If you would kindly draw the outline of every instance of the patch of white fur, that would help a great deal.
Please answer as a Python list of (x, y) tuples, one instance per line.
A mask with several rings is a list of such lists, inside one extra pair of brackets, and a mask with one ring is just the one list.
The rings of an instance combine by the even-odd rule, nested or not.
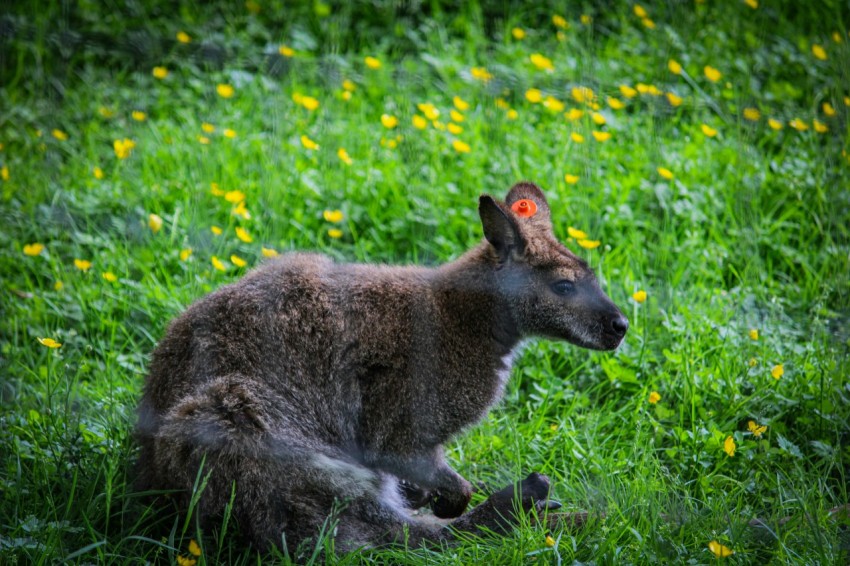
[(381, 474), (381, 486), (379, 498), (382, 504), (396, 513), (405, 516), (410, 514), (403, 499), (398, 479), (390, 474)]
[(334, 490), (343, 493), (347, 496), (357, 497), (373, 491), (378, 477), (374, 472), (365, 467), (329, 457), (323, 454), (318, 454), (312, 457), (312, 463), (314, 467), (327, 473), (331, 480)]

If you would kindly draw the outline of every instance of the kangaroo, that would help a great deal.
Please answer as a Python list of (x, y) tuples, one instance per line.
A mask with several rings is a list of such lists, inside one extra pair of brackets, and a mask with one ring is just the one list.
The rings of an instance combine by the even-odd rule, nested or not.
[[(260, 549), (291, 548), (317, 535), (334, 512), (338, 550), (400, 542), (416, 545), (454, 540), (460, 533), (507, 532), (524, 516), (560, 506), (549, 499), (549, 478), (536, 473), (495, 493), (467, 512), (473, 486), (447, 464), (442, 445), (481, 419), (503, 394), (515, 350), (523, 336), (539, 336), (600, 350), (616, 349), (627, 332), (628, 320), (600, 288), (589, 266), (554, 238), (548, 203), (538, 186), (522, 181), (511, 188), (503, 202), (482, 194), (478, 203), (485, 239), (456, 260), (436, 268), (340, 264), (317, 254), (293, 253), (271, 259), (239, 280), (199, 300), (173, 321), (153, 354), (138, 412), (139, 488), (146, 490), (179, 490), (178, 500), (186, 508), (200, 468), (208, 480), (195, 509), (206, 525), (219, 518), (235, 493), (232, 510), (243, 534)], [(440, 521), (411, 512), (429, 504)]]

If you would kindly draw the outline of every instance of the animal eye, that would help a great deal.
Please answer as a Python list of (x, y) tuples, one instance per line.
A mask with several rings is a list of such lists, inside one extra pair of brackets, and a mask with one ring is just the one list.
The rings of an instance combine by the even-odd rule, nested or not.
[(552, 288), (554, 292), (560, 295), (566, 295), (570, 293), (574, 290), (575, 286), (573, 282), (568, 280), (561, 280), (552, 284)]

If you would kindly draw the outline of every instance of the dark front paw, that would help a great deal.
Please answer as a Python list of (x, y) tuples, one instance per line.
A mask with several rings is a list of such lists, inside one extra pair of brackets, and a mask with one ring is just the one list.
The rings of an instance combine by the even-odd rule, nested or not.
[(463, 514), (466, 509), (471, 498), (472, 492), (471, 484), (466, 483), (461, 489), (449, 491), (440, 489), (437, 490), (431, 504), (434, 514), (439, 518), (453, 518), (458, 517)]
[(402, 480), (400, 483), (400, 490), (408, 509), (418, 509), (425, 506), (431, 501), (433, 496), (432, 492), (409, 482)]

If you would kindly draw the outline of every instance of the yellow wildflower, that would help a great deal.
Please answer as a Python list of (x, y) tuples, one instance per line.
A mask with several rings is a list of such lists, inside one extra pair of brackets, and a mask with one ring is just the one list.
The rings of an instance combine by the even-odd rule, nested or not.
[(193, 250), (190, 248), (184, 248), (186, 249), (182, 249), (179, 253), (180, 260), (186, 262), (192, 254)]
[(261, 252), (264, 257), (269, 258), (275, 257), (279, 255), (279, 254), (276, 250), (271, 248), (261, 247)]
[(323, 218), (327, 221), (333, 223), (337, 223), (341, 222), (344, 218), (344, 213), (340, 210), (323, 210)]
[(649, 29), (655, 29), (656, 25), (654, 21), (652, 19), (648, 18), (643, 18), (641, 21), (644, 26)]
[(569, 121), (574, 121), (580, 119), (584, 115), (584, 111), (576, 108), (571, 108), (565, 115)]
[(817, 59), (822, 60), (827, 60), (828, 56), (824, 48), (817, 44), (813, 44), (811, 48), (813, 54)]
[(145, 121), (147, 117), (146, 113), (141, 111), (136, 110), (131, 113), (133, 120), (140, 121)]
[(216, 87), (216, 91), (220, 97), (227, 99), (230, 98), (234, 95), (235, 91), (231, 85), (227, 84), (218, 84)]
[(650, 404), (654, 404), (658, 403), (661, 399), (661, 397), (659, 393), (655, 391), (652, 391), (649, 395), (648, 401)]
[(206, 133), (213, 133), (215, 130), (215, 126), (209, 123), (205, 122), (201, 124), (201, 129)]
[(189, 553), (197, 557), (201, 556), (201, 549), (197, 542), (193, 539), (191, 539), (188, 547)]
[(99, 180), (104, 178), (104, 174), (103, 170), (99, 167), (95, 166), (92, 171), (94, 177)]
[(714, 137), (718, 134), (717, 130), (711, 127), (706, 124), (702, 124), (701, 127), (702, 132), (708, 137)]
[(595, 249), (602, 243), (598, 240), (579, 239), (577, 242), (580, 247), (587, 249)]
[(822, 105), (822, 108), (825, 115), (830, 117), (835, 116), (836, 112), (833, 106), (828, 102), (824, 102)]
[(464, 111), (469, 110), (470, 104), (458, 96), (453, 96), (453, 103), (456, 109), (460, 111)]
[(748, 361), (748, 366), (750, 367), (754, 367), (756, 366), (758, 362), (756, 358), (755, 357), (751, 357)]
[(107, 271), (109, 272), (104, 272), (102, 275), (103, 279), (109, 282), (113, 282), (117, 281), (117, 277), (114, 273)]
[(429, 103), (418, 103), (417, 106), (419, 110), (423, 113), (428, 120), (434, 121), (440, 116), (440, 112), (433, 104)]
[(37, 337), (38, 342), (47, 347), (53, 349), (58, 348), (62, 346), (62, 344), (55, 340), (51, 338), (43, 338)]
[(64, 283), (61, 281), (56, 281), (54, 285), (54, 290), (58, 292), (61, 291), (64, 287)]
[(158, 215), (154, 213), (150, 213), (148, 219), (148, 223), (149, 227), (155, 235), (161, 228), (163, 223), (163, 219)]
[(735, 453), (736, 449), (736, 444), (733, 437), (730, 435), (724, 440), (723, 450), (729, 457), (733, 457)]
[(494, 77), (486, 68), (482, 67), (473, 67), (470, 71), (472, 77), (483, 82), (488, 82)]
[(829, 129), (827, 125), (823, 123), (816, 119), (814, 119), (813, 122), (813, 127), (817, 133), (826, 133)]
[(53, 129), (51, 133), (53, 137), (60, 141), (66, 141), (68, 138), (68, 134), (63, 131), (59, 129)]
[(633, 301), (634, 300), (638, 303), (642, 303), (646, 301), (647, 297), (647, 292), (644, 290), (639, 290), (632, 294)]
[(838, 31), (834, 31), (836, 32), (833, 32), (831, 37), (835, 43), (839, 43), (839, 44), (843, 42), (843, 39), (841, 35)]
[(301, 143), (306, 149), (315, 150), (321, 146), (307, 136), (303, 134), (300, 138)]
[(583, 143), (585, 139), (582, 135), (577, 132), (572, 132), (570, 135), (571, 140), (576, 143)]
[(381, 66), (381, 61), (376, 58), (371, 56), (367, 56), (364, 60), (367, 67), (371, 69), (379, 69)]
[(723, 74), (717, 69), (708, 65), (704, 66), (704, 74), (710, 81), (715, 82), (719, 81)]
[(233, 190), (225, 192), (224, 197), (226, 201), (231, 203), (236, 204), (245, 200), (246, 196), (242, 191), (238, 190)]
[(733, 550), (723, 545), (717, 541), (714, 540), (709, 543), (708, 548), (716, 557), (720, 558), (724, 558), (734, 554)]
[(593, 136), (597, 142), (603, 142), (608, 141), (611, 137), (611, 133), (609, 132), (597, 131), (595, 130), (591, 132)]
[(420, 129), (425, 129), (428, 124), (427, 120), (419, 115), (417, 114), (412, 117), (412, 123), (415, 128)]
[(179, 31), (176, 35), (177, 40), (181, 43), (182, 43), (186, 44), (191, 42), (191, 38), (187, 33), (183, 31)]
[(781, 130), (783, 127), (783, 123), (780, 121), (773, 118), (769, 118), (768, 120), (768, 124), (771, 129), (776, 130)]
[(248, 243), (252, 243), (253, 239), (246, 229), (239, 227), (235, 227), (235, 231), (237, 238), (243, 242)]
[(556, 543), (555, 539), (552, 536), (548, 535), (545, 538), (545, 544), (550, 547), (554, 547)]
[(463, 114), (454, 109), (450, 109), (450, 116), (453, 121), (457, 123), (463, 122), (465, 118)]
[(606, 120), (604, 116), (601, 114), (597, 112), (592, 112), (591, 114), (591, 118), (594, 123), (598, 125), (602, 125), (606, 124)]
[(32, 244), (27, 244), (23, 246), (23, 253), (28, 256), (38, 256), (44, 250), (45, 246), (40, 243), (30, 243)]
[(222, 234), (222, 230), (220, 227), (213, 225), (210, 229), (213, 234), (217, 236)]
[(567, 175), (566, 173), (564, 178), (566, 183), (569, 184), (577, 184), (580, 179), (581, 178), (577, 175), (573, 175), (568, 173)]
[(447, 126), (447, 130), (454, 135), (458, 135), (463, 132), (463, 128), (453, 122), (450, 122)]
[(101, 106), (98, 108), (98, 112), (101, 116), (102, 117), (107, 119), (113, 117), (115, 113), (111, 108)]
[(92, 267), (92, 262), (87, 260), (78, 259), (74, 259), (74, 264), (76, 268), (84, 272), (88, 271)]
[(232, 129), (227, 128), (223, 130), (223, 135), (227, 138), (235, 138), (238, 134)]
[(671, 106), (676, 107), (681, 106), (683, 99), (674, 93), (669, 92), (666, 93), (666, 97)]
[(751, 340), (756, 341), (759, 339), (759, 333), (758, 329), (753, 328), (748, 331), (748, 336)]
[(506, 113), (506, 117), (510, 120), (516, 120), (518, 117), (518, 113), (515, 109), (511, 109)]
[(342, 88), (346, 91), (349, 92), (353, 92), (355, 91), (357, 87), (355, 83), (349, 79), (345, 79), (342, 84)]
[(10, 177), (9, 169), (8, 166), (4, 165), (0, 170), (0, 179), (1, 177), (3, 181), (8, 181)]
[(743, 110), (743, 116), (746, 120), (751, 121), (757, 121), (760, 119), (761, 115), (760, 111), (756, 108), (748, 107)]
[(514, 27), (511, 31), (511, 33), (514, 39), (518, 40), (522, 40), (526, 37), (526, 33), (523, 29), (518, 27)]
[(294, 56), (295, 54), (295, 50), (290, 47), (285, 45), (281, 45), (278, 50), (279, 54), (285, 57), (290, 58)]
[(757, 9), (759, 5), (757, 0), (744, 0), (746, 5), (753, 9)]
[(245, 260), (238, 256), (234, 254), (233, 253), (230, 257), (230, 261), (235, 265), (238, 267), (244, 267), (248, 264)]
[(572, 227), (568, 227), (567, 230), (570, 237), (577, 239), (587, 239), (588, 235), (583, 231)]
[(320, 105), (319, 100), (313, 97), (309, 96), (301, 96), (300, 99), (300, 104), (305, 108), (310, 111), (317, 109)]
[(193, 558), (189, 557), (185, 557), (178, 554), (176, 558), (178, 566), (196, 566), (197, 560)]
[(568, 27), (568, 23), (566, 19), (559, 15), (552, 15), (552, 23), (557, 27), (562, 29), (566, 29)]
[(760, 438), (767, 429), (767, 425), (758, 425), (754, 420), (748, 420), (748, 429), (756, 438)]
[(198, 138), (198, 142), (203, 145), (209, 145), (211, 141), (209, 137), (201, 135), (199, 135)]
[(328, 236), (332, 238), (337, 239), (341, 238), (343, 236), (343, 232), (341, 230), (334, 228), (332, 228), (327, 231)]
[(529, 58), (532, 64), (539, 70), (552, 71), (554, 68), (553, 62), (547, 57), (539, 53), (533, 53)]
[(670, 72), (677, 75), (681, 74), (682, 70), (682, 65), (672, 58), (668, 62), (668, 68)]
[(158, 79), (165, 79), (168, 74), (168, 69), (162, 66), (155, 66), (152, 71), (153, 76)]
[(216, 256), (212, 256), (211, 258), (211, 262), (213, 266), (216, 270), (222, 271), (226, 271), (226, 268), (222, 261)]
[(113, 145), (114, 151), (118, 159), (123, 159), (127, 158), (130, 154), (132, 150), (136, 145), (134, 141), (126, 138), (122, 140), (114, 140)]
[(398, 123), (398, 119), (394, 116), (386, 114), (382, 114), (380, 119), (383, 126), (388, 129), (392, 129), (396, 127)]
[(539, 89), (531, 88), (526, 91), (525, 97), (529, 102), (533, 103), (537, 103), (541, 102), (542, 98), (542, 93)]
[(624, 103), (618, 99), (613, 97), (608, 96), (606, 100), (610, 108), (614, 110), (618, 110), (624, 108)]
[(664, 167), (658, 167), (657, 170), (658, 174), (663, 178), (667, 180), (671, 180), (675, 177), (672, 171)]
[(784, 366), (781, 364), (776, 364), (771, 370), (771, 375), (773, 378), (777, 380), (781, 378), (784, 374)]
[(583, 86), (579, 86), (571, 88), (571, 95), (576, 102), (581, 103), (590, 102), (594, 100), (595, 94), (593, 90), (587, 87)]
[(639, 18), (646, 18), (648, 15), (646, 11), (641, 5), (637, 4), (633, 7), (634, 14)]
[(338, 157), (341, 161), (347, 165), (352, 165), (353, 161), (347, 151), (343, 148), (339, 148), (337, 153)]
[(627, 85), (619, 85), (619, 89), (623, 96), (627, 98), (631, 98), (635, 97), (638, 93), (635, 89)]
[(469, 145), (457, 139), (452, 142), (452, 148), (459, 153), (469, 153), (471, 149)]
[(803, 121), (798, 118), (795, 118), (789, 122), (789, 126), (793, 128), (798, 131), (804, 131), (808, 130), (809, 126)]
[(543, 101), (543, 106), (549, 110), (553, 112), (559, 112), (563, 111), (564, 107), (564, 103), (554, 97), (550, 95)]
[(592, 22), (592, 18), (591, 16), (586, 14), (582, 14), (580, 17), (580, 22), (585, 25), (590, 25)]

